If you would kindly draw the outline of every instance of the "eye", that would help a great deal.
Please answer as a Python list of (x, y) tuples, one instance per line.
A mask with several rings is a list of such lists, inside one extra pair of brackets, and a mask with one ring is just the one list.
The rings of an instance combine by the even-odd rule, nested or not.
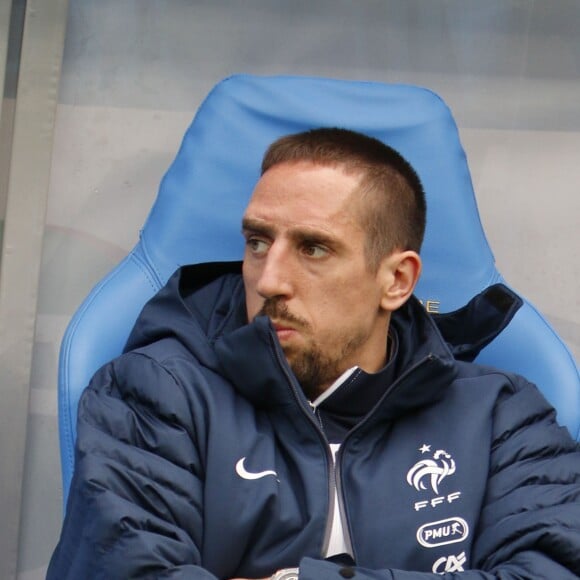
[(303, 253), (310, 258), (317, 259), (321, 259), (327, 256), (329, 252), (326, 248), (318, 244), (309, 243), (304, 245), (303, 249)]
[(267, 253), (270, 244), (266, 241), (260, 238), (253, 237), (249, 237), (246, 241), (246, 245), (249, 251), (256, 255), (263, 255)]

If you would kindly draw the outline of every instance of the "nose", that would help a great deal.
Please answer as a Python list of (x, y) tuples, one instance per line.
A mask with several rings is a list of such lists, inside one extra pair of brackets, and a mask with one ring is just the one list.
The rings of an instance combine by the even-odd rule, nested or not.
[(291, 263), (288, 255), (284, 250), (281, 245), (274, 243), (270, 248), (266, 257), (263, 259), (257, 281), (256, 290), (260, 296), (264, 298), (283, 297), (287, 298), (292, 294), (291, 273)]

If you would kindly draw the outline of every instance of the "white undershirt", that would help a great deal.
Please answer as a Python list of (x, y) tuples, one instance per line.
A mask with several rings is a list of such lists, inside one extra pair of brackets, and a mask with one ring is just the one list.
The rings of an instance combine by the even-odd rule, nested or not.
[[(333, 518), (329, 543), (325, 557), (329, 557), (337, 554), (350, 553), (350, 551), (347, 546), (342, 519), (339, 506), (337, 487), (335, 485), (334, 494), (334, 501)], [(340, 447), (340, 444), (330, 444), (334, 462), (334, 466), (336, 463), (336, 455)]]
[[(339, 554), (348, 553), (352, 556), (348, 548), (345, 536), (343, 524), (339, 506), (337, 487), (335, 485), (333, 503), (333, 518), (329, 542), (325, 557), (328, 557)], [(325, 391), (310, 404), (315, 409), (344, 383), (359, 367), (354, 366), (346, 371)], [(333, 469), (336, 464), (336, 456), (340, 448), (340, 444), (335, 443), (331, 443), (330, 448), (332, 453), (333, 463)]]

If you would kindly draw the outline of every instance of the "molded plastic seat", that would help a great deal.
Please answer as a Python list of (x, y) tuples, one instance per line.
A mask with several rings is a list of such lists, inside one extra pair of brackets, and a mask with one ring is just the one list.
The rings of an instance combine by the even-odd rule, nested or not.
[[(454, 310), (491, 284), (504, 281), (497, 270), (480, 222), (467, 163), (452, 115), (440, 97), (426, 89), (410, 86), (299, 77), (259, 77), (240, 75), (223, 80), (208, 95), (187, 132), (177, 156), (162, 181), (157, 198), (133, 251), (93, 289), (72, 319), (62, 342), (59, 376), (59, 419), (64, 495), (66, 499), (74, 465), (77, 404), (82, 391), (99, 367), (119, 354), (144, 303), (158, 291), (175, 269), (184, 264), (242, 259), (243, 248), (239, 221), (259, 175), (260, 161), (267, 146), (279, 136), (319, 126), (347, 127), (377, 137), (401, 152), (417, 170), (426, 189), (428, 204), (428, 223), (423, 252), (424, 272), (416, 293), (428, 309), (443, 312)], [(569, 351), (539, 313), (527, 301), (503, 333), (480, 354), (480, 361), (522, 374), (537, 384), (557, 410), (559, 420), (576, 438), (580, 437), (580, 384), (578, 369)]]

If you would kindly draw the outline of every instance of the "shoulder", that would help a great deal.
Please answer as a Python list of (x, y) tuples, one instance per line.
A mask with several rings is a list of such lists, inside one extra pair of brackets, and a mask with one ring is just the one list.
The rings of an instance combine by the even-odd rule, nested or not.
[(196, 403), (220, 381), (225, 382), (218, 376), (207, 371), (179, 342), (163, 340), (144, 348), (128, 352), (107, 363), (96, 372), (84, 393), (79, 404), (79, 416), (120, 415), (127, 413), (150, 414), (183, 424), (191, 424)]
[(518, 479), (527, 473), (533, 480), (539, 482), (543, 477), (545, 482), (558, 480), (561, 475), (565, 481), (580, 480), (580, 446), (571, 436), (568, 430), (558, 423), (556, 411), (546, 399), (537, 386), (518, 374), (503, 371), (498, 369), (471, 364), (468, 373), (473, 377), (478, 377), (484, 388), (494, 385), (494, 394), (495, 398), (492, 410), (490, 477), (498, 476), (496, 482), (502, 482), (498, 487), (517, 485), (530, 484)]
[(558, 424), (556, 411), (536, 385), (520, 375), (499, 369), (474, 363), (457, 362), (458, 372), (456, 383), (460, 389), (472, 389), (472, 404), (481, 405), (485, 400), (489, 402), (493, 424), (493, 432), (492, 436), (494, 441), (504, 441), (521, 432), (530, 437), (537, 430), (550, 433), (556, 440), (569, 439), (575, 444), (569, 435), (568, 430)]
[(549, 404), (536, 386), (524, 377), (516, 373), (485, 365), (481, 365), (475, 362), (468, 362), (456, 361), (458, 371), (456, 380), (465, 382), (465, 384), (470, 384), (479, 389), (491, 389), (495, 395), (497, 400), (497, 404), (501, 404), (512, 397), (520, 397), (530, 401), (540, 402), (545, 406), (549, 406)]

